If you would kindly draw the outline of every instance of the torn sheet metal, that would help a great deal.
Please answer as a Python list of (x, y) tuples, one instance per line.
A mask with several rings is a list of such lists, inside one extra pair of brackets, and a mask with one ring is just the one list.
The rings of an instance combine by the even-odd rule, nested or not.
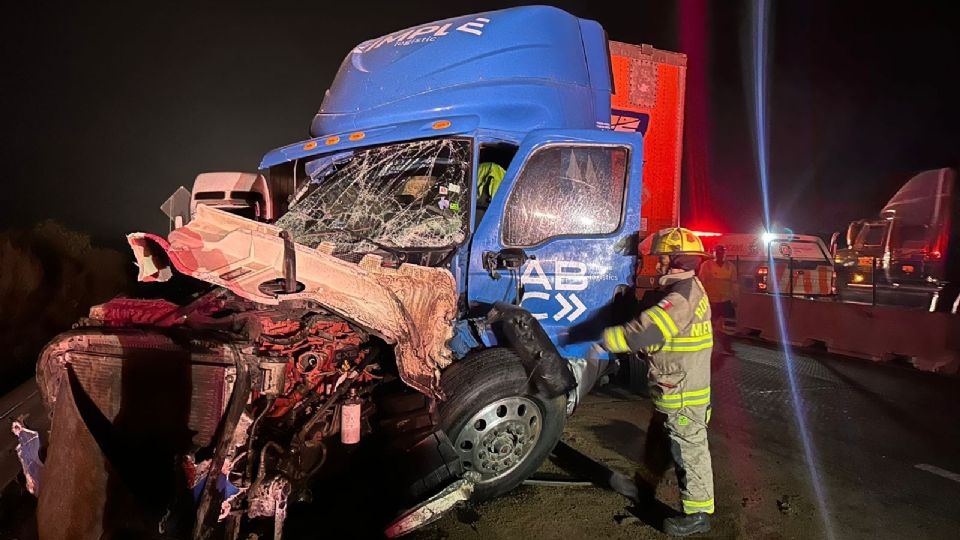
[(199, 206), (193, 220), (187, 225), (170, 233), (168, 239), (146, 233), (130, 234), (128, 239), (137, 259), (141, 281), (164, 281), (169, 274), (168, 261), (182, 273), (229, 289), (239, 296), (261, 304), (278, 305), (283, 300), (312, 301), (365, 328), (394, 346), (400, 375), (408, 385), (426, 394), (439, 396), (439, 370), (452, 362), (447, 343), (452, 336), (452, 322), (456, 314), (456, 290), (453, 276), (448, 270), (405, 264), (396, 269), (383, 268), (379, 257), (367, 255), (356, 265), (329, 254), (300, 244), (296, 244), (297, 280), (305, 286), (301, 292), (276, 296), (260, 290), (261, 284), (283, 278), (283, 241), (278, 227), (250, 220), (206, 206)]
[(456, 481), (440, 492), (416, 507), (404, 513), (388, 526), (384, 533), (387, 538), (398, 538), (437, 520), (458, 504), (467, 501), (472, 496), (475, 485), (480, 479), (479, 473), (472, 471), (467, 471), (461, 479)]
[(12, 423), (11, 430), (18, 440), (18, 444), (15, 449), (25, 477), (27, 490), (36, 497), (39, 493), (43, 468), (43, 464), (40, 459), (39, 454), (41, 442), (38, 432), (27, 428), (21, 420), (16, 420)]

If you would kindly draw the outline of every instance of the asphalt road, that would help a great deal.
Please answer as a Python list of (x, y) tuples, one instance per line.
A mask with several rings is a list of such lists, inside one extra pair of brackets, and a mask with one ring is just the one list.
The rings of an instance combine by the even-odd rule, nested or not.
[[(818, 353), (793, 355), (796, 405), (783, 352), (775, 347), (739, 341), (736, 357), (713, 363), (713, 412), (710, 435), (716, 486), (717, 512), (710, 538), (891, 538), (960, 539), (960, 379)], [(667, 509), (643, 505), (639, 508), (615, 493), (594, 487), (556, 487), (524, 486), (504, 498), (448, 515), (416, 536), (422, 540), (472, 538), (480, 539), (665, 538), (657, 529)], [(613, 470), (631, 476), (642, 457), (643, 440), (652, 409), (649, 400), (610, 385), (593, 394), (569, 420), (563, 441)], [(658, 499), (673, 509), (680, 508), (675, 483), (662, 482), (657, 491)], [(805, 452), (798, 417), (804, 420), (809, 438), (809, 452)], [(552, 464), (544, 470), (559, 471)]]
[[(784, 353), (773, 346), (738, 341), (736, 357), (714, 363), (713, 391), (714, 409), (710, 438), (715, 473), (717, 512), (710, 538), (960, 538), (960, 379), (823, 354), (797, 353), (793, 357), (794, 393)], [(459, 509), (411, 536), (419, 540), (460, 539), (495, 539), (662, 538), (658, 523), (671, 508), (679, 508), (675, 482), (663, 481), (656, 491), (660, 505), (637, 505), (611, 491), (596, 487), (523, 486), (499, 500)], [(563, 442), (611, 469), (631, 477), (642, 458), (643, 440), (652, 409), (648, 399), (611, 384), (588, 398), (568, 422)], [(4, 434), (0, 432), (0, 483), (15, 475), (17, 467), (12, 435), (5, 435), (10, 418), (27, 411), (34, 427), (44, 420), (30, 382), (0, 400)], [(30, 515), (4, 513), (0, 503), (0, 538), (12, 537), (11, 519), (29, 520)], [(550, 462), (541, 472), (578, 478), (584, 471)], [(18, 493), (8, 485), (2, 497), (9, 499)], [(801, 436), (800, 419), (807, 425), (808, 442)]]

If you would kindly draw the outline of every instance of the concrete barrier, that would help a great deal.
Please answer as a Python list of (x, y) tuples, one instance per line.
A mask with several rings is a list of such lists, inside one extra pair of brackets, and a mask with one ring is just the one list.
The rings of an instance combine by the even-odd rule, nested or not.
[[(805, 347), (823, 344), (830, 352), (882, 362), (900, 359), (905, 359), (920, 370), (953, 374), (960, 373), (960, 316), (885, 306), (877, 306), (782, 297), (787, 333), (787, 340), (791, 345)], [(737, 329), (740, 334), (757, 335), (766, 340), (781, 342), (775, 311), (774, 296), (765, 294), (743, 293), (740, 298), (737, 313)]]

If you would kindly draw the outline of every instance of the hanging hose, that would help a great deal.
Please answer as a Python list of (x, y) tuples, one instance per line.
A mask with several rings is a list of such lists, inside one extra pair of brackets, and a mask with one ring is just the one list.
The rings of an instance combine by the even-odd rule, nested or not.
[(209, 469), (208, 478), (202, 491), (197, 510), (193, 533), (193, 539), (198, 540), (206, 540), (212, 537), (222, 501), (222, 494), (217, 492), (217, 477), (222, 469), (228, 452), (232, 445), (237, 425), (245, 408), (251, 389), (250, 371), (249, 367), (235, 346), (231, 345), (234, 357), (236, 369), (236, 382), (223, 420), (221, 424), (218, 442)]

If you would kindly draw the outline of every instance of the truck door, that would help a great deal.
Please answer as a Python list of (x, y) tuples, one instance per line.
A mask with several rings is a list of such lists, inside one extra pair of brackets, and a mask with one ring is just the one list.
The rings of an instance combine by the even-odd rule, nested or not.
[(890, 221), (879, 221), (865, 224), (858, 234), (855, 246), (858, 257), (857, 263), (858, 269), (862, 274), (870, 278), (865, 283), (873, 283), (875, 278), (877, 283), (883, 283), (888, 260), (889, 230)]
[(588, 130), (537, 130), (525, 138), (473, 236), (468, 281), (468, 299), (471, 305), (517, 301), (517, 279), (522, 285), (520, 304), (537, 318), (565, 357), (584, 357), (591, 343), (568, 343), (569, 328), (587, 322), (625, 286), (632, 285), (635, 268), (635, 245), (640, 223), (642, 140), (638, 134)]

